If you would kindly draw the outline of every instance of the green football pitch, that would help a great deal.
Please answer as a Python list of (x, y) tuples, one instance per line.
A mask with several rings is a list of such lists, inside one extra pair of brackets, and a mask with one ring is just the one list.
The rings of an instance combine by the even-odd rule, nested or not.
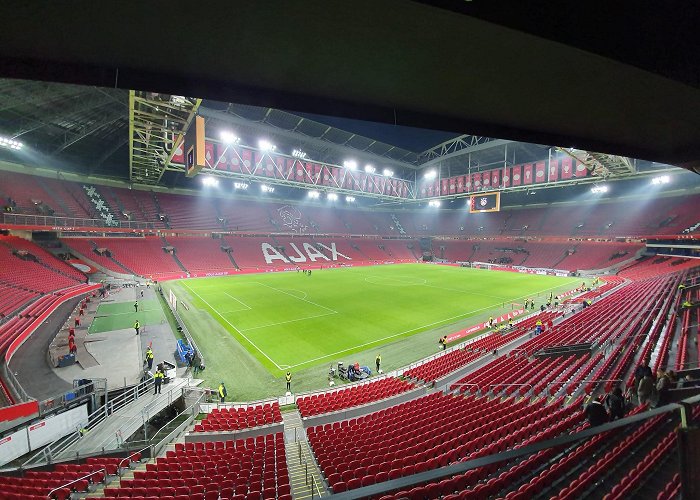
[(107, 302), (99, 304), (96, 315), (88, 330), (89, 334), (132, 328), (137, 319), (142, 326), (161, 323), (165, 318), (158, 300), (139, 300), (139, 311), (135, 313), (134, 302), (107, 303)]
[[(308, 276), (302, 273), (286, 272), (184, 280), (172, 284), (176, 294), (191, 310), (178, 307), (182, 315), (195, 314), (193, 310), (204, 311), (253, 356), (276, 378), (289, 369), (295, 372), (314, 366), (347, 359), (349, 355), (381, 346), (424, 332), (454, 326), (454, 330), (474, 323), (480, 317), (503, 312), (531, 297), (539, 304), (550, 291), (559, 292), (580, 283), (578, 279), (417, 264), (394, 265), (318, 270)], [(209, 326), (202, 328), (189, 327), (208, 361), (227, 356), (227, 345)]]

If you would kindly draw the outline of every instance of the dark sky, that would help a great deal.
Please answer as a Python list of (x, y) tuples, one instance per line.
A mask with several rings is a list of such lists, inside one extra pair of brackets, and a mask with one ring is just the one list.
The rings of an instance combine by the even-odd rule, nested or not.
[(453, 132), (448, 132), (416, 128), (342, 118), (304, 113), (294, 113), (300, 116), (350, 132), (411, 151), (419, 153), (459, 135)]

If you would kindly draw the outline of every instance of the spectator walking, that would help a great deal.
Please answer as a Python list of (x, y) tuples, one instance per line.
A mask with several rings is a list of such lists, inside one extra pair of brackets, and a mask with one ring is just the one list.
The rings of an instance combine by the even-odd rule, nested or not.
[(227, 391), (223, 381), (219, 385), (218, 389), (218, 393), (220, 400), (221, 403), (224, 403), (227, 396)]
[(161, 394), (161, 388), (164, 377), (164, 373), (161, 368), (160, 366), (159, 366), (154, 375), (154, 395), (159, 394)]
[(153, 365), (154, 355), (152, 350), (150, 346), (149, 346), (146, 351), (146, 362), (148, 366), (148, 370), (151, 370)]
[(585, 408), (584, 412), (591, 426), (593, 427), (601, 425), (609, 421), (609, 417), (607, 412), (604, 406), (598, 401), (594, 399)]
[(647, 403), (652, 401), (654, 394), (656, 390), (653, 379), (650, 374), (645, 374), (638, 384), (637, 391), (638, 401), (640, 405)]
[(381, 354), (378, 354), (375, 359), (376, 369), (376, 370), (378, 374), (381, 373), (380, 367), (381, 363)]
[(671, 387), (671, 380), (667, 372), (662, 368), (657, 371), (656, 394), (656, 399), (654, 407), (662, 406), (668, 403), (669, 391)]
[(619, 419), (624, 417), (625, 411), (625, 400), (623, 395), (622, 390), (619, 386), (616, 386), (611, 393), (606, 396), (605, 403), (610, 415), (610, 421), (614, 420)]
[(635, 370), (635, 389), (637, 389), (641, 380), (646, 376), (652, 377), (652, 371), (650, 367), (649, 368), (650, 358), (646, 357), (642, 363)]
[(291, 384), (292, 376), (291, 372), (288, 371), (286, 374), (285, 378), (286, 380), (286, 388), (287, 392), (291, 392)]
[(136, 335), (139, 335), (140, 331), (140, 322), (137, 320), (136, 320), (133, 327), (135, 329), (136, 333)]

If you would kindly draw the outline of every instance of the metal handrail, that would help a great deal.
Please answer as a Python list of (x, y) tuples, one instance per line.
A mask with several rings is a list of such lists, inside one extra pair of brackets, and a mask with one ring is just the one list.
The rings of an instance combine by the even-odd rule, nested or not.
[(141, 454), (146, 450), (150, 448), (152, 446), (150, 445), (141, 449), (129, 454), (120, 461), (117, 466), (117, 473), (120, 478), (122, 477), (122, 464), (127, 460), (132, 461), (131, 458), (138, 453)]
[(529, 383), (516, 384), (516, 383), (507, 384), (499, 383), (495, 383), (488, 386), (488, 390), (491, 391), (493, 387), (504, 387), (502, 388), (509, 387), (518, 387), (529, 386), (532, 391), (534, 389), (534, 385)]
[(478, 384), (472, 383), (459, 383), (455, 384), (452, 384), (451, 387), (461, 387), (463, 386), (468, 387), (473, 386), (471, 387), (476, 387), (478, 392), (481, 392), (481, 388)]
[(50, 500), (53, 498), (53, 494), (58, 491), (80, 481), (87, 479), (100, 472), (104, 472), (103, 476), (102, 483), (106, 484), (106, 480), (107, 474), (106, 468), (102, 468), (91, 472), (85, 476), (79, 478), (71, 481), (65, 484), (55, 488), (48, 493), (46, 498)]

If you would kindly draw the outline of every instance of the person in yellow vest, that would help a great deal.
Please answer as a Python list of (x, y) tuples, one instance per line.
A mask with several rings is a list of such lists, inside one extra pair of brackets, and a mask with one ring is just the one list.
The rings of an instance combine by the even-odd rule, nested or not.
[(136, 335), (139, 335), (140, 326), (140, 322), (137, 320), (136, 320), (133, 327), (135, 329), (136, 333)]
[(543, 325), (542, 321), (538, 319), (536, 323), (536, 334), (538, 334), (542, 333)]
[(218, 392), (221, 404), (222, 403), (224, 402), (226, 397), (227, 397), (227, 391), (225, 387), (223, 380), (218, 387)]
[(286, 374), (285, 378), (286, 380), (286, 388), (288, 392), (291, 392), (291, 383), (292, 377), (291, 372), (288, 371)]
[(151, 370), (153, 365), (154, 355), (152, 350), (150, 346), (149, 346), (146, 351), (146, 361), (148, 365), (148, 370)]
[(489, 317), (488, 321), (489, 327), (490, 328), (494, 327), (493, 326), (494, 321), (493, 317)]
[(163, 372), (159, 367), (154, 375), (154, 395), (159, 394), (161, 394), (161, 387), (163, 382), (164, 376)]
[(380, 367), (381, 363), (381, 354), (378, 354), (375, 359), (376, 366), (376, 370), (378, 374), (381, 373)]

